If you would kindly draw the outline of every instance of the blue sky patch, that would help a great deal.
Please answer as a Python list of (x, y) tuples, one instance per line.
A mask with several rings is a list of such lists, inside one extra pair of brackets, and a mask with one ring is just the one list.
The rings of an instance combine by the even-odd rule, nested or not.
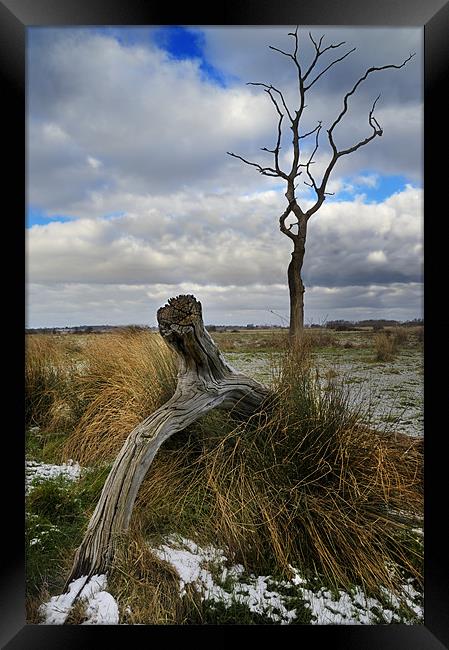
[[(364, 170), (355, 176), (343, 179), (351, 189), (344, 189), (335, 193), (335, 196), (329, 196), (328, 201), (334, 200), (337, 201), (353, 201), (356, 195), (364, 195), (366, 203), (379, 203), (393, 195), (404, 190), (407, 184), (414, 185), (407, 176), (399, 175), (381, 175), (371, 170)], [(363, 182), (363, 178), (372, 178), (376, 177), (376, 182), (372, 184)]]
[(227, 76), (208, 62), (205, 57), (205, 38), (203, 33), (198, 30), (194, 30), (180, 26), (159, 27), (153, 34), (153, 38), (156, 45), (160, 48), (166, 50), (175, 60), (196, 59), (200, 60), (200, 68), (205, 78), (223, 87), (227, 86)]
[(62, 222), (71, 221), (73, 217), (62, 215), (53, 215), (49, 216), (46, 212), (37, 208), (33, 206), (29, 206), (27, 211), (26, 218), (26, 228), (29, 228), (35, 225), (45, 225), (51, 222), (57, 221)]
[[(28, 208), (26, 219), (26, 228), (30, 228), (35, 225), (46, 225), (52, 222), (64, 222), (76, 220), (78, 217), (65, 215), (52, 215), (50, 216), (38, 208), (33, 206)], [(124, 216), (126, 212), (118, 210), (101, 216), (102, 219), (110, 220)]]

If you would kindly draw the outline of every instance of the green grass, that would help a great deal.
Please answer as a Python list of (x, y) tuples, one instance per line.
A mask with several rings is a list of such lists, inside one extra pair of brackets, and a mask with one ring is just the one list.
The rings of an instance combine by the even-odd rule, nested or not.
[[(220, 601), (205, 600), (194, 605), (190, 602), (187, 608), (185, 620), (185, 624), (218, 625), (236, 624), (243, 625), (271, 625), (276, 623), (271, 616), (252, 611), (247, 605), (234, 601), (229, 607)], [(298, 623), (310, 623), (310, 616), (303, 621), (294, 621)]]
[(26, 511), (26, 540), (27, 544), (26, 565), (27, 591), (31, 594), (44, 590), (61, 589), (64, 583), (64, 572), (66, 568), (66, 558), (72, 554), (77, 545), (81, 542), (83, 529), (86, 522), (86, 516), (81, 502), (76, 492), (67, 480), (60, 477), (39, 483), (27, 498)]
[(91, 513), (97, 502), (110, 467), (100, 467), (84, 474), (79, 481), (72, 481), (66, 477), (59, 476), (48, 479), (35, 478), (32, 483), (32, 488), (26, 498), (26, 517), (25, 524), (26, 546), (26, 574), (27, 592), (31, 595), (56, 591), (62, 589), (73, 553), (81, 541)]
[(26, 456), (28, 460), (33, 460), (46, 463), (56, 463), (60, 461), (63, 453), (63, 448), (67, 438), (67, 433), (58, 431), (53, 432), (42, 430), (33, 427), (27, 430), (25, 437), (25, 446)]

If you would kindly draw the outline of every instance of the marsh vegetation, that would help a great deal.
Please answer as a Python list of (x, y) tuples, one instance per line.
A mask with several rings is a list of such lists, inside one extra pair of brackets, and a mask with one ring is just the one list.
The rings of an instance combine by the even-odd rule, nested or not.
[[(117, 602), (121, 623), (300, 623), (333, 622), (317, 615), (310, 602), (325, 593), (336, 603), (348, 598), (371, 603), (369, 617), (348, 606), (338, 622), (422, 622), (422, 330), (410, 330), (385, 336), (396, 341), (392, 359), (379, 359), (376, 332), (306, 331), (302, 344), (294, 352), (287, 350), (287, 335), (279, 330), (211, 333), (230, 364), (272, 387), (273, 399), (258, 413), (243, 421), (226, 412), (212, 411), (181, 434), (176, 434), (161, 447), (139, 492), (129, 531), (124, 535), (108, 579), (108, 589)], [(28, 335), (26, 345), (27, 432), (26, 443), (30, 490), (26, 498), (27, 546), (27, 614), (29, 622), (41, 621), (40, 606), (54, 594), (60, 593), (72, 560), (116, 454), (133, 427), (170, 397), (176, 385), (176, 359), (158, 334), (125, 329), (119, 332), (84, 336)], [(180, 568), (173, 559), (177, 547), (190, 554), (193, 547), (214, 584), (191, 579), (180, 588)], [(250, 605), (257, 584), (260, 604), (267, 601), (268, 585), (281, 599), (272, 608)], [(81, 604), (66, 622), (77, 624), (87, 619)], [(41, 466), (71, 469), (39, 471)]]

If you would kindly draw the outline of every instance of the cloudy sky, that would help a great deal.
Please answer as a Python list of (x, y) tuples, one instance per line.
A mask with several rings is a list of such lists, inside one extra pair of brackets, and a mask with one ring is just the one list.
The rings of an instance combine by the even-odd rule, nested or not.
[[(284, 324), (288, 316), (287, 268), (292, 242), (279, 231), (279, 217), (286, 207), (284, 184), (225, 154), (228, 150), (263, 165), (272, 166), (272, 155), (260, 150), (276, 146), (277, 113), (266, 92), (246, 82), (271, 83), (282, 91), (294, 111), (297, 87), (293, 62), (267, 45), (292, 51), (291, 27), (28, 28), (27, 107), (27, 327), (91, 324), (156, 324), (155, 312), (170, 296), (191, 292), (202, 301), (205, 323), (242, 324)], [(304, 269), (306, 323), (342, 318), (352, 320), (375, 318), (411, 319), (422, 316), (423, 202), (422, 177), (422, 28), (342, 28), (313, 26), (300, 28), (300, 59), (306, 67), (315, 53), (308, 32), (325, 45), (347, 43), (324, 54), (318, 72), (354, 46), (356, 50), (321, 77), (308, 93), (302, 133), (309, 132), (321, 119), (324, 133), (342, 109), (342, 98), (369, 67), (401, 63), (412, 53), (417, 53), (404, 68), (373, 73), (361, 84), (334, 136), (339, 148), (345, 148), (371, 134), (367, 116), (377, 94), (376, 116), (384, 135), (338, 162), (327, 190), (333, 193), (309, 222)], [(298, 178), (299, 205), (307, 209), (313, 202), (313, 191)], [(314, 171), (318, 179), (330, 155), (323, 136)], [(287, 170), (291, 160), (290, 133), (286, 130), (280, 157)], [(314, 146), (314, 137), (302, 139), (304, 160)]]

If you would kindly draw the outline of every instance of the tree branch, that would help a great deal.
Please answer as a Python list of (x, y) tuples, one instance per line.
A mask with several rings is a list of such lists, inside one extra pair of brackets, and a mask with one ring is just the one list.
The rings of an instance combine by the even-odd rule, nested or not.
[(310, 156), (308, 162), (304, 165), (307, 174), (311, 182), (311, 185), (305, 181), (303, 182), (307, 185), (310, 185), (315, 191), (318, 197), (319, 195), (319, 189), (316, 184), (316, 182), (310, 171), (310, 166), (313, 162), (313, 158), (317, 151), (319, 146), (319, 134), (322, 127), (322, 124), (320, 120), (317, 128), (315, 129), (316, 133), (315, 142), (315, 146)]
[(245, 85), (261, 86), (264, 87), (272, 99), (279, 113), (279, 108), (272, 95), (271, 94), (272, 90), (278, 93), (280, 96), (284, 109), (288, 116), (291, 122), (293, 122), (293, 119), (285, 101), (284, 97), (281, 91), (270, 84), (270, 85), (262, 83), (253, 82), (249, 82)]
[(233, 154), (231, 154), (247, 163), (257, 167), (262, 174), (272, 176), (273, 174), (268, 172), (275, 172), (277, 176), (286, 179), (288, 178), (287, 174), (280, 169), (279, 160), (279, 152), (281, 147), (282, 127), (282, 123), (284, 116), (273, 94), (273, 91), (279, 94), (283, 106), (290, 120), (293, 125), (293, 120), (281, 91), (272, 85), (256, 82), (248, 82), (247, 85), (260, 86), (264, 88), (274, 105), (279, 117), (278, 126), (278, 133), (276, 145), (273, 150), (267, 149), (265, 146), (262, 150), (273, 153), (275, 158), (275, 171), (271, 168), (261, 168), (261, 166), (254, 163), (250, 163), (242, 158)]
[(335, 49), (340, 47), (346, 43), (342, 42), (337, 44), (332, 44), (322, 50), (320, 50), (321, 45), (324, 38), (324, 34), (320, 39), (318, 45), (315, 41), (310, 31), (309, 33), (309, 37), (313, 44), (315, 48), (315, 56), (312, 62), (303, 77), (303, 81), (307, 81), (306, 80), (311, 72), (315, 67), (318, 61), (319, 57), (327, 51), (331, 49)]
[(297, 69), (298, 75), (298, 79), (300, 102), (300, 107), (298, 111), (296, 111), (296, 117), (293, 125), (296, 121), (296, 127), (300, 117), (304, 108), (304, 95), (303, 80), (301, 68), (297, 55), (298, 49), (298, 26), (297, 26), (294, 33), (290, 33), (287, 35), (292, 35), (295, 39), (295, 48), (293, 54), (285, 52), (282, 50), (273, 46), (268, 46), (269, 48), (282, 54), (287, 57), (292, 59)]
[(288, 34), (289, 36), (293, 36), (295, 40), (295, 49), (293, 55), (296, 59), (297, 55), (298, 49), (298, 26), (296, 26), (295, 32), (289, 33)]
[(383, 136), (383, 131), (376, 119), (374, 118), (373, 113), (377, 102), (380, 97), (380, 94), (375, 100), (369, 113), (368, 122), (373, 129), (373, 133), (368, 137), (349, 148), (345, 150), (340, 150), (338, 153), (338, 157), (351, 153), (355, 151), (369, 142), (377, 136)]
[(293, 206), (296, 202), (296, 199), (292, 199), (289, 203), (288, 207), (286, 209), (282, 214), (279, 219), (280, 226), (280, 230), (291, 239), (295, 242), (298, 236), (291, 232), (291, 228), (295, 225), (294, 223), (289, 226), (286, 226), (285, 222), (287, 218), (292, 211)]
[(360, 77), (349, 92), (343, 97), (343, 108), (331, 126), (328, 130), (328, 137), (333, 153), (332, 157), (324, 173), (321, 184), (317, 189), (318, 198), (315, 204), (305, 213), (309, 219), (321, 206), (327, 193), (325, 191), (330, 175), (338, 159), (344, 155), (354, 152), (371, 141), (377, 136), (382, 136), (383, 131), (378, 122), (374, 116), (374, 112), (379, 96), (374, 101), (368, 116), (368, 122), (373, 130), (372, 134), (351, 147), (342, 150), (338, 150), (333, 137), (333, 132), (336, 126), (341, 120), (348, 110), (348, 98), (353, 95), (359, 86), (368, 76), (374, 72), (389, 69), (399, 69), (405, 66), (415, 54), (413, 53), (399, 65), (394, 64), (378, 67), (372, 67), (367, 70), (364, 75)]
[(278, 135), (276, 145), (274, 151), (273, 150), (275, 161), (275, 167), (277, 172), (280, 176), (284, 175), (279, 166), (279, 153), (281, 145), (282, 128), (282, 121), (284, 116), (280, 110), (278, 105), (271, 93), (271, 90), (266, 90), (275, 106), (279, 116), (278, 127)]
[(322, 122), (320, 121), (316, 127), (311, 131), (300, 136), (299, 135), (299, 139), (302, 139), (307, 137), (311, 135), (317, 131), (317, 129), (321, 128), (321, 126)]
[[(368, 68), (343, 97), (343, 107), (327, 131), (329, 141), (332, 151), (332, 156), (325, 170), (319, 186), (312, 173), (311, 166), (319, 146), (319, 136), (322, 126), (321, 122), (309, 132), (299, 135), (299, 125), (305, 106), (305, 94), (327, 71), (354, 52), (356, 47), (332, 61), (307, 84), (305, 82), (316, 67), (321, 56), (330, 50), (337, 49), (345, 45), (345, 41), (322, 48), (324, 34), (317, 42), (309, 31), (309, 37), (315, 49), (315, 55), (307, 70), (303, 76), (298, 56), (298, 27), (287, 35), (294, 37), (295, 44), (292, 54), (270, 44), (269, 48), (291, 59), (296, 65), (299, 90), (299, 106), (293, 119), (282, 92), (271, 84), (249, 82), (247, 85), (262, 86), (269, 95), (279, 115), (277, 141), (274, 149), (262, 148), (262, 150), (273, 154), (275, 159), (275, 170), (271, 167), (263, 167), (231, 152), (227, 153), (249, 165), (256, 167), (262, 175), (280, 177), (287, 181), (288, 188), (285, 196), (290, 203), (280, 218), (280, 230), (296, 242), (298, 236), (291, 233), (292, 224), (286, 227), (286, 219), (292, 211), (298, 220), (297, 225), (304, 225), (310, 216), (320, 208), (327, 195), (334, 194), (325, 191), (331, 172), (340, 157), (356, 151), (378, 136), (382, 136), (383, 131), (374, 114), (375, 109), (379, 96), (374, 101), (368, 115), (368, 123), (372, 130), (372, 134), (348, 148), (339, 150), (334, 140), (334, 130), (347, 112), (349, 99), (363, 82), (374, 72), (390, 69), (399, 69), (405, 66), (416, 53), (412, 53), (401, 63)], [(282, 125), (285, 114), (289, 117), (293, 134), (293, 158), (290, 174), (285, 174), (279, 167), (279, 154), (281, 147)], [(301, 174), (301, 167), (305, 168), (309, 181), (304, 181), (305, 185), (312, 187), (317, 195), (316, 203), (304, 213), (296, 201), (294, 180)], [(300, 140), (315, 133), (315, 146), (306, 163), (300, 163)]]
[(278, 173), (275, 169), (268, 167), (263, 167), (256, 163), (251, 162), (247, 160), (242, 157), (231, 152), (225, 152), (231, 156), (239, 159), (248, 165), (256, 167), (262, 175), (277, 177), (281, 177), (283, 175)]
[(359, 78), (350, 91), (344, 96), (343, 103), (343, 108), (333, 123), (328, 131), (329, 137), (329, 141), (335, 154), (337, 149), (333, 140), (333, 132), (335, 127), (346, 113), (348, 109), (348, 100), (350, 96), (354, 94), (360, 84), (367, 79), (370, 74), (374, 72), (389, 69), (399, 69), (405, 66), (406, 64), (415, 54), (413, 53), (399, 65), (391, 64), (379, 67), (372, 67), (367, 70), (363, 76)]
[(282, 54), (290, 58), (294, 59), (294, 56), (290, 53), (284, 52), (284, 51), (280, 49), (270, 45), (269, 48)]
[[(325, 74), (331, 67), (337, 63), (342, 61), (343, 60), (353, 52), (357, 49), (355, 47), (346, 53), (341, 57), (333, 61), (320, 73), (311, 81), (308, 85), (304, 86), (304, 91), (306, 91), (312, 87), (318, 80), (321, 76)], [(305, 77), (302, 79), (305, 80)], [(325, 48), (328, 49), (330, 48)], [(324, 49), (323, 52), (325, 51)]]

